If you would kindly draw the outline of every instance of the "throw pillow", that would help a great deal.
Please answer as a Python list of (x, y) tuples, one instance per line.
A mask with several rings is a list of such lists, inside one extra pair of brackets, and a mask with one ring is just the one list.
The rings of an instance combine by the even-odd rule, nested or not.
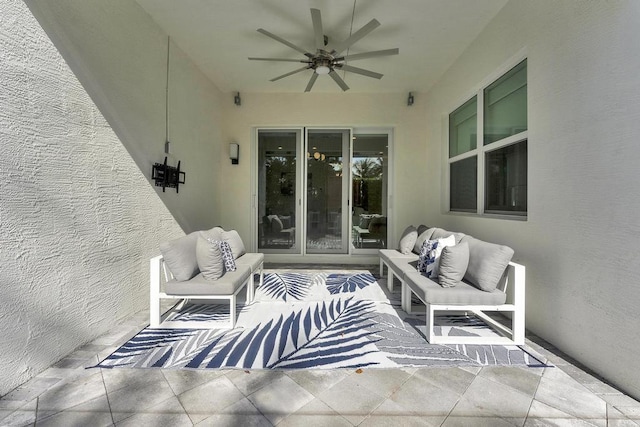
[(236, 265), (230, 245), (226, 241), (222, 240), (220, 241), (216, 241), (220, 249), (223, 261), (225, 271), (228, 272), (236, 271)]
[(436, 252), (438, 245), (438, 240), (425, 240), (421, 248), (419, 255), (419, 259), (417, 268), (419, 272), (425, 275), (426, 277), (430, 277), (433, 269), (433, 263), (435, 262)]
[(430, 228), (418, 234), (418, 236), (414, 245), (413, 252), (420, 255), (421, 249), (425, 241), (430, 239), (432, 234), (435, 229), (436, 228)]
[(416, 229), (413, 225), (409, 225), (403, 232), (399, 242), (398, 250), (403, 254), (408, 254), (412, 251), (416, 241), (418, 234)]
[(280, 218), (279, 217), (274, 215), (271, 221), (271, 228), (273, 232), (278, 233), (283, 230), (283, 224)]
[(438, 276), (438, 267), (442, 249), (447, 246), (455, 246), (455, 236), (450, 236), (446, 238), (434, 240), (427, 240), (424, 242), (420, 252), (418, 266), (418, 270), (427, 277), (437, 280)]
[(185, 236), (166, 242), (161, 243), (159, 247), (165, 263), (176, 280), (181, 281), (186, 281), (197, 275), (199, 271), (196, 256), (196, 248), (198, 232), (194, 232)]
[(417, 227), (417, 231), (418, 235), (420, 235), (425, 231), (431, 228), (423, 224), (422, 224)]
[(469, 248), (468, 243), (464, 242), (453, 246), (445, 246), (442, 250), (440, 258), (438, 279), (441, 286), (444, 287), (452, 287), (458, 284), (463, 278), (467, 269), (469, 261)]
[(468, 236), (462, 240), (468, 243), (470, 252), (468, 268), (464, 278), (469, 282), (484, 291), (492, 292), (495, 289), (502, 278), (508, 265), (512, 258), (514, 253), (513, 249), (507, 246), (485, 242)]
[(224, 273), (224, 267), (222, 255), (219, 244), (215, 241), (209, 240), (204, 233), (199, 233), (196, 248), (196, 256), (199, 268), (204, 278), (208, 280), (218, 280)]
[(359, 227), (364, 229), (368, 229), (369, 225), (370, 222), (372, 217), (369, 215), (362, 215), (360, 216)]
[(229, 230), (221, 233), (222, 240), (226, 241), (230, 246), (235, 260), (241, 256), (246, 253), (244, 245), (241, 238), (236, 230)]

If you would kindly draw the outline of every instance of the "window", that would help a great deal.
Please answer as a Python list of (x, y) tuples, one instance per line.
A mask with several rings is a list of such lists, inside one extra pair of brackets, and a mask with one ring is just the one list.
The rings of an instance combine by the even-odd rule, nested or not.
[(527, 60), (525, 59), (496, 80), (484, 87), (449, 115), (449, 210), (453, 212), (467, 212), (527, 216), (527, 125)]

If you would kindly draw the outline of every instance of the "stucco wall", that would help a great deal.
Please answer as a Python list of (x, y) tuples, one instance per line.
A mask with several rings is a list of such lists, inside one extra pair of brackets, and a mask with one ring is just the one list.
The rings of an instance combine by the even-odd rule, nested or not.
[(218, 181), (220, 185), (217, 192), (224, 209), (220, 213), (221, 221), (239, 230), (246, 241), (251, 239), (251, 170), (250, 155), (254, 127), (302, 126), (387, 127), (394, 129), (394, 140), (393, 153), (396, 170), (393, 183), (393, 231), (397, 237), (406, 225), (412, 223), (419, 224), (423, 217), (423, 213), (429, 201), (420, 196), (416, 183), (420, 182), (424, 166), (424, 160), (428, 155), (425, 143), (425, 97), (415, 92), (415, 104), (409, 107), (406, 103), (406, 94), (317, 94), (312, 92), (295, 94), (243, 94), (241, 107), (232, 106), (225, 111), (225, 140), (240, 142), (241, 161), (239, 165), (222, 164), (220, 173), (233, 179)]
[[(488, 240), (508, 244), (515, 249), (517, 259), (527, 266), (527, 328), (551, 342), (576, 359), (636, 397), (640, 398), (640, 371), (636, 368), (640, 345), (637, 334), (640, 329), (638, 278), (640, 267), (640, 182), (637, 178), (640, 158), (640, 110), (639, 93), (640, 47), (637, 30), (640, 23), (640, 1), (592, 2), (511, 0), (427, 96), (428, 150), (439, 155), (427, 158), (428, 181), (437, 183), (426, 196), (441, 201), (427, 206), (428, 217), (437, 223)], [(526, 222), (451, 215), (443, 212), (445, 188), (447, 114), (485, 79), (523, 48), (528, 56), (529, 141), (528, 146), (528, 218)]]
[[(172, 64), (176, 77), (175, 109), (206, 123), (193, 126), (188, 119), (174, 126), (176, 140), (187, 139), (194, 154), (185, 155), (188, 184), (176, 195), (174, 189), (160, 194), (147, 181), (152, 162), (161, 159), (164, 139), (164, 99), (166, 39), (145, 14), (125, 7), (133, 2), (105, 2), (100, 19), (106, 20), (117, 11), (128, 17), (120, 25), (132, 25), (125, 31), (114, 21), (112, 30), (122, 44), (130, 37), (131, 49), (125, 49), (120, 45), (105, 50), (113, 56), (119, 48), (121, 61), (103, 65), (107, 75), (97, 88), (110, 96), (101, 100), (108, 112), (122, 108), (113, 119), (120, 127), (117, 135), (22, 0), (0, 0), (0, 147), (0, 266), (0, 322), (3, 332), (0, 338), (0, 396), (7, 392), (133, 314), (148, 307), (148, 259), (158, 253), (159, 242), (183, 234), (183, 230), (163, 202), (190, 204), (189, 209), (205, 209), (197, 214), (185, 213), (187, 227), (196, 227), (213, 222), (212, 203), (203, 188), (210, 188), (213, 175), (207, 162), (213, 147), (199, 147), (215, 139), (217, 98), (209, 82), (203, 80), (177, 48)], [(84, 26), (86, 39), (101, 37), (108, 39), (116, 36), (110, 32), (94, 33), (90, 23), (71, 13), (69, 27)], [(130, 154), (123, 144), (122, 134), (134, 143)], [(68, 2), (47, 2), (46, 7), (63, 8)], [(134, 61), (132, 57), (147, 49), (153, 52)], [(37, 13), (41, 4), (29, 3)], [(200, 160), (197, 147), (207, 154)], [(192, 202), (196, 195), (207, 202)], [(73, 4), (80, 7), (90, 2), (81, 1)], [(122, 77), (133, 73), (131, 82)], [(131, 155), (137, 153), (138, 165)], [(145, 79), (135, 77), (144, 72)]]
[[(150, 179), (152, 163), (163, 161), (166, 126), (167, 52), (168, 36), (134, 0), (55, 0), (25, 0), (31, 10), (131, 155), (146, 178)], [(180, 159), (182, 170), (186, 171), (186, 183), (179, 191), (156, 189), (165, 204), (186, 232), (212, 227), (217, 224), (216, 219), (220, 206), (212, 189), (220, 162), (222, 95), (175, 43), (171, 42), (169, 72), (168, 130), (171, 147), (170, 163), (176, 165)]]

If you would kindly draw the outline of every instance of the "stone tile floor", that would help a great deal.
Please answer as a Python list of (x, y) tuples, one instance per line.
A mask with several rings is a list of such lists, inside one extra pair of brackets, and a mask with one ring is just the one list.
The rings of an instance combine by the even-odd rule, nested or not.
[(273, 426), (493, 426), (640, 426), (640, 403), (577, 366), (575, 362), (535, 336), (528, 336), (527, 346), (547, 359), (555, 367), (541, 368), (494, 367), (363, 369), (360, 374), (355, 370), (306, 370), (284, 371), (122, 369), (90, 368), (147, 325), (148, 312), (141, 312), (91, 343), (80, 348), (37, 376), (0, 399), (0, 426)]

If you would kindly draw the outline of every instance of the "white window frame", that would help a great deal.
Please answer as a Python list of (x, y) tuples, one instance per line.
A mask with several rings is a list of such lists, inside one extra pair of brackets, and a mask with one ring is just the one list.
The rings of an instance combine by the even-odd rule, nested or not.
[[(481, 216), (496, 218), (516, 220), (527, 220), (528, 212), (517, 212), (510, 213), (485, 212), (485, 190), (486, 186), (485, 173), (486, 154), (494, 151), (529, 139), (528, 134), (529, 124), (527, 130), (491, 143), (485, 146), (484, 141), (484, 90), (494, 82), (527, 58), (526, 51), (521, 51), (488, 77), (461, 101), (455, 103), (453, 107), (448, 109), (449, 113), (446, 114), (446, 120), (444, 144), (443, 152), (446, 158), (445, 177), (445, 210), (447, 214)], [(452, 211), (450, 206), (451, 200), (451, 193), (450, 170), (451, 164), (477, 155), (477, 201), (476, 212), (462, 211)], [(473, 98), (475, 95), (477, 103), (477, 123), (476, 148), (453, 157), (449, 157), (449, 126), (450, 114)], [(529, 97), (527, 95), (527, 104)]]

